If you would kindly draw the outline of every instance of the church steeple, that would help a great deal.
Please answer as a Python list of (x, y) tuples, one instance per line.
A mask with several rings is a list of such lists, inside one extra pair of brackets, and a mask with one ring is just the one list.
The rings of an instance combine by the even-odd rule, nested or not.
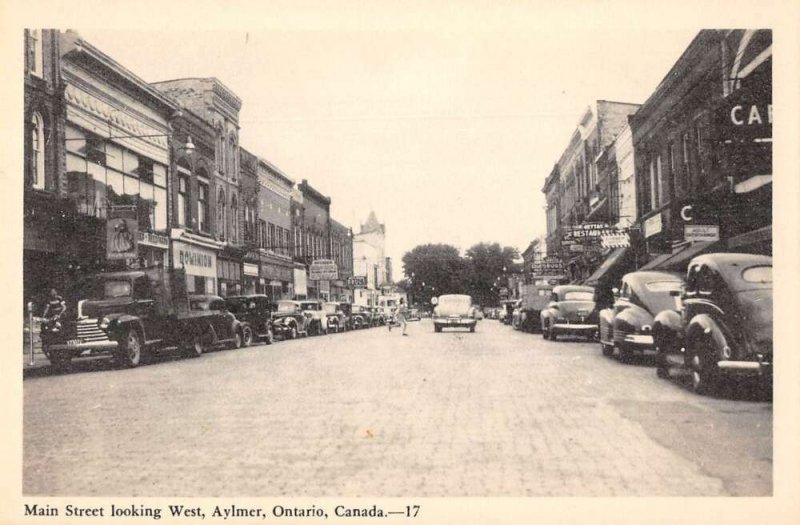
[(385, 234), (385, 229), (383, 224), (379, 223), (374, 211), (371, 211), (366, 222), (367, 223), (362, 224), (360, 233), (369, 233), (378, 231)]

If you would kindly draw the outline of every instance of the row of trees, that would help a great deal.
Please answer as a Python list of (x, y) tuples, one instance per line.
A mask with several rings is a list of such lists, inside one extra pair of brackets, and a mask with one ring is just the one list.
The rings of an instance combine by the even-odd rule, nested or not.
[(405, 254), (402, 259), (405, 278), (396, 284), (409, 294), (415, 303), (429, 304), (431, 297), (447, 294), (470, 294), (474, 302), (484, 306), (497, 304), (500, 299), (499, 289), (507, 285), (505, 276), (519, 271), (519, 264), (515, 262), (519, 257), (518, 251), (512, 247), (502, 247), (497, 243), (479, 243), (469, 248), (462, 257), (457, 247), (444, 244), (427, 244), (418, 246)]

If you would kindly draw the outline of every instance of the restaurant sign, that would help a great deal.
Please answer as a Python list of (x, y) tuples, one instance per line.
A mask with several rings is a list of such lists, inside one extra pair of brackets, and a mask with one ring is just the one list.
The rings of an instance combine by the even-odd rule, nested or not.
[(567, 226), (564, 238), (570, 240), (598, 239), (605, 235), (616, 232), (618, 230), (606, 223), (584, 223), (579, 225)]

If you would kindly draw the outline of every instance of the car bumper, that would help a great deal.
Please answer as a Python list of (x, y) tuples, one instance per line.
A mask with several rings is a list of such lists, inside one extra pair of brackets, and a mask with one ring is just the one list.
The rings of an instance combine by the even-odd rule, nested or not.
[(654, 340), (652, 335), (631, 334), (629, 335), (625, 335), (623, 339), (624, 343), (629, 345), (633, 345), (650, 347), (654, 346)]
[(476, 324), (476, 320), (467, 318), (434, 318), (434, 324), (445, 326), (471, 326)]
[(96, 341), (92, 342), (87, 342), (76, 344), (68, 344), (64, 343), (52, 344), (47, 345), (47, 350), (50, 352), (54, 351), (59, 352), (65, 352), (82, 353), (86, 351), (96, 352), (103, 351), (109, 351), (117, 349), (120, 345), (115, 341)]
[(594, 324), (581, 324), (559, 323), (555, 323), (550, 327), (551, 331), (555, 330), (562, 333), (589, 334), (593, 334), (599, 331), (598, 325)]
[(772, 363), (764, 361), (729, 361), (720, 361), (716, 364), (720, 370), (726, 373), (748, 375), (770, 375), (772, 372)]

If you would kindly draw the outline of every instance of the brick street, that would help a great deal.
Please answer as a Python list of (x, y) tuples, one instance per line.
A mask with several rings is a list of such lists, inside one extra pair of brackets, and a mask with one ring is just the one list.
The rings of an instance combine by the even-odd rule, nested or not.
[(681, 377), (659, 380), (646, 358), (627, 365), (600, 355), (598, 344), (581, 341), (545, 341), (538, 335), (519, 333), (493, 320), (480, 321), (477, 331), (434, 334), (430, 321), (409, 323), (409, 338), (382, 328), (209, 353), (198, 359), (168, 358), (135, 369), (117, 370), (104, 361), (76, 363), (71, 373), (53, 376), (46, 368), (24, 381), (24, 495), (141, 496), (357, 496), (669, 496), (768, 495), (772, 493), (772, 401), (764, 398), (704, 397), (692, 394)]

